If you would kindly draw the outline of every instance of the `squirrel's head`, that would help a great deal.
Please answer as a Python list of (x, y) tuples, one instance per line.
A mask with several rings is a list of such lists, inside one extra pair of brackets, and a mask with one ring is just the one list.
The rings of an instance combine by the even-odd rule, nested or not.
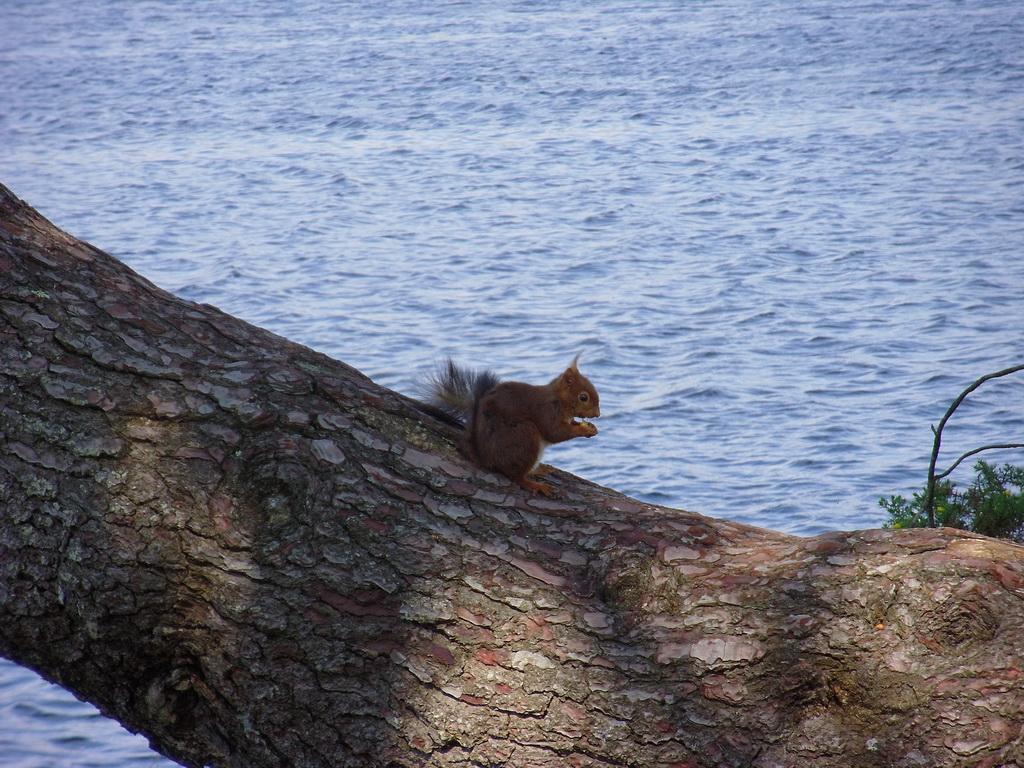
[(600, 416), (599, 401), (598, 393), (591, 383), (578, 369), (578, 353), (571, 364), (560, 376), (557, 380), (561, 402), (577, 417), (594, 418)]

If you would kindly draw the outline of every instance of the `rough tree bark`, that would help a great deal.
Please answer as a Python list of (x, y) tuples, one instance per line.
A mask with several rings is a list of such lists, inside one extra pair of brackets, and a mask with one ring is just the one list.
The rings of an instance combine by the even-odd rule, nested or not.
[(156, 749), (188, 766), (634, 766), (1006, 766), (1022, 760), (1020, 671), (1024, 649), (1024, 548), (954, 530), (868, 531), (799, 538), (645, 504), (559, 472), (553, 499), (536, 498), (460, 458), (452, 433), (399, 394), (381, 388), (348, 366), (202, 305), (169, 296), (103, 252), (64, 233), (0, 186), (0, 653), (40, 672), (150, 739)]

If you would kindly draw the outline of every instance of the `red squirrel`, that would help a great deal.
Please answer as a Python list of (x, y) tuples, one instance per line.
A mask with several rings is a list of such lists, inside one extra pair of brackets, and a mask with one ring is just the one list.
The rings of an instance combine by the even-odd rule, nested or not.
[(597, 427), (581, 418), (597, 418), (600, 414), (598, 393), (588, 379), (578, 371), (578, 355), (566, 370), (547, 385), (533, 385), (517, 382), (501, 382), (492, 371), (477, 371), (456, 365), (450, 358), (436, 370), (426, 385), (429, 405), (455, 418), (465, 420), (464, 451), (473, 462), (483, 468), (500, 473), (530, 491), (550, 495), (554, 488), (550, 484), (531, 480), (530, 474), (539, 474), (538, 467), (543, 451), (548, 445), (580, 437), (591, 437), (597, 434)]

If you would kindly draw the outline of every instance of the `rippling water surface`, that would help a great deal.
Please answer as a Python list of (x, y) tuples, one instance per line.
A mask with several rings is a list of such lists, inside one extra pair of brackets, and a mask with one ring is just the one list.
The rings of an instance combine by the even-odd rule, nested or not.
[[(552, 462), (639, 498), (800, 534), (881, 524), (878, 496), (921, 487), (934, 424), (960, 390), (978, 376), (1022, 361), (1024, 303), (1024, 6), (1014, 0), (908, 3), (719, 0), (634, 4), (615, 0), (499, 3), (155, 2), (4, 0), (0, 22), (0, 180), (62, 227), (119, 257), (160, 285), (343, 359), (387, 386), (410, 392), (415, 375), (445, 354), (535, 383), (548, 380), (576, 354), (603, 397), (599, 437), (551, 449)], [(68, 742), (55, 734), (45, 687), (33, 692), (16, 666), (0, 665), (0, 748), (19, 765), (133, 765), (134, 738), (75, 741), (95, 715), (69, 713)], [(1005, 380), (983, 389), (962, 408), (947, 435), (951, 457), (977, 444), (1022, 437), (1024, 382)], [(40, 723), (38, 755), (18, 741), (23, 724)]]

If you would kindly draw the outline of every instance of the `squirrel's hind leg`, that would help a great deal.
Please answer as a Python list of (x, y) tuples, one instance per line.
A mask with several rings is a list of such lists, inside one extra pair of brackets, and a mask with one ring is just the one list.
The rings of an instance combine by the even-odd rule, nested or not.
[(477, 425), (484, 431), (475, 435), (475, 461), (484, 468), (499, 472), (529, 491), (549, 495), (554, 491), (553, 486), (547, 483), (532, 481), (530, 476), (549, 473), (552, 468), (545, 466), (541, 468), (539, 461), (545, 445), (536, 426), (531, 422), (526, 421), (511, 425), (500, 419), (485, 419)]

